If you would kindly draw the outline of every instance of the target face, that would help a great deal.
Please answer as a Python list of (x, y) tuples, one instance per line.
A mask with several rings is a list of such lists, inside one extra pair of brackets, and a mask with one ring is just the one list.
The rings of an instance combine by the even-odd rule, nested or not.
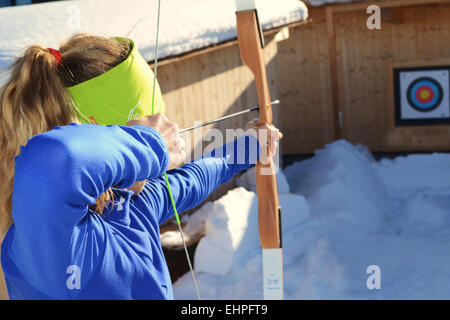
[(443, 95), (443, 90), (440, 84), (432, 78), (424, 77), (423, 78), (419, 78), (411, 83), (408, 88), (407, 93), (407, 97), (408, 101), (412, 108), (420, 112), (429, 112), (436, 109), (442, 101)]
[(396, 109), (396, 125), (418, 125), (435, 124), (450, 123), (450, 83), (449, 79), (450, 73), (450, 67), (433, 67), (433, 68), (398, 69), (394, 69), (395, 81)]

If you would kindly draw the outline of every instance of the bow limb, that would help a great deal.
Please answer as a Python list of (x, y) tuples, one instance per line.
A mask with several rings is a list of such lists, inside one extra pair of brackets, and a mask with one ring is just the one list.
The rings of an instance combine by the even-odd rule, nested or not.
[[(269, 150), (263, 150), (262, 155), (256, 166), (256, 181), (258, 197), (258, 221), (261, 246), (263, 250), (264, 299), (283, 299), (283, 284), (281, 238), (280, 209), (273, 159), (267, 155)], [(239, 49), (242, 62), (250, 69), (254, 76), (258, 97), (259, 109), (259, 125), (272, 124), (272, 110), (263, 53), (263, 38), (254, 2), (249, 0), (236, 0), (237, 10), (236, 14), (237, 20), (237, 29)]]

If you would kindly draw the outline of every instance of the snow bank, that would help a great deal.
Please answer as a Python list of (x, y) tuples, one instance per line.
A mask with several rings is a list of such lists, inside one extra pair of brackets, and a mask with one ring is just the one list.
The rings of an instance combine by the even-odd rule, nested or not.
[(337, 220), (344, 219), (347, 223), (351, 223), (363, 228), (377, 228), (381, 222), (384, 214), (388, 212), (392, 205), (381, 179), (372, 169), (373, 159), (367, 148), (360, 146), (354, 146), (343, 140), (340, 140), (322, 150), (317, 151), (312, 159), (296, 163), (288, 167), (284, 171), (292, 188), (292, 192), (302, 194), (306, 196), (312, 212), (315, 217)]
[(442, 235), (445, 237), (450, 229), (450, 154), (410, 155), (406, 157), (399, 157), (393, 160), (385, 159), (374, 165), (374, 168), (385, 184), (388, 193), (395, 196), (395, 205), (398, 213), (396, 226), (397, 232), (411, 235), (416, 234), (429, 235), (435, 237)]
[[(93, 1), (80, 0), (76, 1), (62, 1), (24, 6), (0, 8), (0, 70), (8, 65), (28, 46), (35, 44), (58, 48), (60, 43), (76, 32), (86, 32), (104, 36), (126, 36), (134, 39), (143, 55), (149, 61), (154, 60), (154, 51), (157, 10), (157, 0), (135, 0), (127, 2), (120, 0), (99, 0)], [(176, 55), (236, 38), (235, 9), (234, 1), (212, 0), (166, 0), (161, 2), (160, 36), (158, 49), (160, 58)], [(299, 0), (285, 0), (281, 1), (259, 0), (257, 4), (261, 23), (264, 30), (307, 19), (307, 7)]]
[[(293, 164), (283, 171), (290, 185), (290, 193), (280, 193), (283, 210), (283, 254), (286, 299), (450, 299), (450, 255), (446, 254), (450, 249), (450, 154), (417, 155), (375, 162), (365, 147), (352, 145), (345, 141), (337, 141), (316, 152), (315, 156), (308, 160)], [(221, 199), (209, 205), (205, 213), (206, 235), (199, 244), (195, 256), (195, 269), (203, 299), (262, 299), (262, 265), (257, 226), (256, 194), (238, 187)], [(180, 299), (196, 299), (191, 277), (188, 272), (174, 284), (175, 298)], [(371, 290), (367, 287), (368, 267), (375, 265), (381, 269), (381, 288)]]
[(436, 153), (432, 154), (421, 154), (411, 155), (404, 157), (398, 157), (394, 159), (383, 159), (378, 163), (374, 167), (383, 181), (392, 192), (400, 192), (413, 193), (428, 189), (435, 190), (450, 188), (450, 154), (443, 154)]

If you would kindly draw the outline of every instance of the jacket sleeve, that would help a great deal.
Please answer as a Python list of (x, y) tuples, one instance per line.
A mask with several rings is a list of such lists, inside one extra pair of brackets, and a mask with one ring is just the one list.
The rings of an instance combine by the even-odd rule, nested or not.
[[(187, 210), (194, 208), (203, 202), (207, 197), (213, 191), (220, 185), (232, 179), (234, 175), (256, 164), (259, 157), (259, 144), (255, 136), (249, 135), (245, 135), (230, 143), (218, 148), (194, 161), (185, 165), (180, 168), (168, 171), (167, 173), (171, 189), (177, 209), (180, 213)], [(159, 223), (162, 223), (174, 215), (174, 214), (168, 190), (164, 177), (158, 177), (147, 182), (146, 186), (143, 192), (139, 194), (137, 204), (144, 206), (150, 206), (152, 211), (158, 214)]]
[[(68, 294), (66, 286), (67, 272), (73, 254), (68, 248), (74, 248), (74, 234), (82, 232), (93, 239), (81, 239), (90, 243), (90, 252), (86, 252), (86, 260), (101, 253), (104, 234), (101, 223), (96, 223), (97, 217), (88, 214), (88, 205), (94, 204), (97, 198), (110, 187), (127, 188), (136, 181), (150, 179), (161, 176), (168, 166), (168, 150), (163, 138), (153, 129), (141, 126), (127, 127), (71, 124), (63, 127), (58, 127), (30, 139), (16, 158), (13, 197), (14, 238), (12, 242), (10, 251), (16, 264), (27, 279), (37, 288), (53, 293), (57, 292), (60, 297)], [(86, 232), (89, 227), (91, 232)]]

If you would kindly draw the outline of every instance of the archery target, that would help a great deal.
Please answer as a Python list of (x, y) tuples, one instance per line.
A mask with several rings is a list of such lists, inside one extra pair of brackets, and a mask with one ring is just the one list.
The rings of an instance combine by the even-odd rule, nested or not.
[(420, 112), (426, 113), (438, 108), (442, 101), (443, 97), (443, 89), (441, 85), (437, 81), (432, 78), (426, 77), (420, 77), (412, 82), (408, 87), (407, 92), (407, 98), (409, 103), (411, 107)]
[(450, 83), (449, 79), (450, 73), (450, 68), (443, 68), (441, 69), (425, 69), (405, 70), (397, 72), (397, 78), (398, 84), (396, 95), (398, 96), (396, 109), (397, 113), (397, 122), (413, 122), (419, 125), (421, 120), (425, 121), (436, 120), (450, 120)]

